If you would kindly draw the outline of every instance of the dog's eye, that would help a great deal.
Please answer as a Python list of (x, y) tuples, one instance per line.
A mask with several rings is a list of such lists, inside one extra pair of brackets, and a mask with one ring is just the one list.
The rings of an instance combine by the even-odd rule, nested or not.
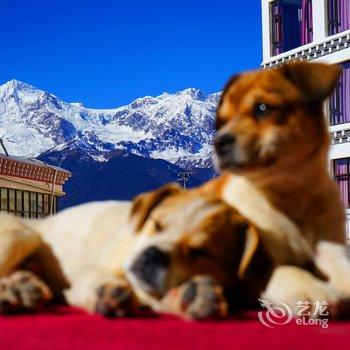
[(188, 254), (190, 258), (194, 259), (201, 258), (209, 258), (210, 256), (207, 250), (202, 248), (189, 248), (188, 250)]
[(156, 231), (157, 232), (161, 232), (164, 228), (163, 226), (159, 221), (155, 220), (154, 223), (154, 227)]
[(261, 118), (265, 116), (270, 112), (270, 108), (267, 104), (263, 103), (260, 103), (256, 105), (254, 111), (254, 116), (257, 118)]

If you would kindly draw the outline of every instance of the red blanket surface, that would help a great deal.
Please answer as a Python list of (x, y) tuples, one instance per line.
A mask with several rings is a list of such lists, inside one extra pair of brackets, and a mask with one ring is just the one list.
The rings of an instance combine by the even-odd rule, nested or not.
[(0, 317), (0, 350), (42, 349), (59, 350), (63, 349), (86, 350), (100, 349), (129, 350), (137, 349), (148, 350), (167, 349), (187, 350), (208, 349), (212, 350), (221, 349), (287, 349), (350, 349), (350, 322), (330, 322), (328, 329), (323, 329), (319, 326), (299, 326), (293, 322), (287, 325), (277, 326), (273, 329), (268, 328), (259, 323), (256, 313), (250, 313), (238, 319), (216, 322), (186, 322), (170, 317), (110, 320), (94, 315), (88, 315), (83, 311), (66, 307), (61, 307), (42, 314)]

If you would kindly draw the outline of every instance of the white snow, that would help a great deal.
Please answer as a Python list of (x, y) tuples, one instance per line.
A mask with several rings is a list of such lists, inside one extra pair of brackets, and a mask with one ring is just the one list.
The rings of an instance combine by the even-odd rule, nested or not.
[(11, 154), (34, 157), (54, 147), (58, 150), (62, 150), (69, 141), (80, 140), (79, 147), (90, 148), (94, 150), (93, 158), (98, 161), (105, 161), (108, 157), (103, 153), (108, 153), (111, 149), (127, 149), (136, 154), (164, 159), (176, 163), (188, 163), (192, 161), (197, 164), (202, 165), (206, 163), (211, 155), (211, 144), (216, 106), (221, 94), (217, 93), (207, 96), (199, 90), (191, 88), (173, 94), (165, 93), (157, 97), (147, 96), (136, 100), (129, 105), (111, 109), (94, 109), (86, 108), (79, 102), (67, 103), (49, 93), (40, 90), (28, 84), (16, 80), (12, 80), (0, 86), (0, 134)]

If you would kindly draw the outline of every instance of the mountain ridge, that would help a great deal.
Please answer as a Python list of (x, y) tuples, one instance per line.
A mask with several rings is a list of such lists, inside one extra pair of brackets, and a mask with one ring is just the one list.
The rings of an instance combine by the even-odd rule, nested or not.
[(80, 102), (68, 103), (48, 92), (38, 89), (27, 83), (14, 79), (0, 86), (0, 136), (7, 140), (10, 153), (36, 157), (50, 149), (57, 147), (62, 148), (62, 145), (75, 139), (80, 140), (87, 152), (97, 161), (108, 161), (111, 157), (110, 152), (121, 150), (143, 157), (166, 160), (174, 164), (187, 167), (192, 166), (207, 167), (211, 166), (212, 144), (216, 106), (221, 93), (207, 94), (198, 89), (190, 88), (171, 94), (166, 92), (156, 97), (150, 96), (141, 97), (126, 105), (110, 109), (94, 109), (84, 107)]
[(216, 105), (220, 97), (220, 93), (207, 95), (199, 89), (190, 88), (171, 94), (166, 92), (156, 97), (148, 96), (137, 99), (128, 105), (112, 109), (90, 109), (83, 106), (80, 102), (68, 103), (50, 93), (38, 89), (27, 83), (16, 80), (12, 80), (0, 86), (0, 137), (4, 138), (10, 154), (37, 158), (54, 165), (60, 166), (72, 172), (74, 176), (64, 185), (67, 195), (60, 198), (59, 208), (62, 209), (88, 201), (115, 199), (129, 200), (141, 192), (152, 190), (168, 182), (181, 182), (184, 186), (182, 174), (186, 173), (186, 187), (196, 186), (216, 176), (211, 160)]

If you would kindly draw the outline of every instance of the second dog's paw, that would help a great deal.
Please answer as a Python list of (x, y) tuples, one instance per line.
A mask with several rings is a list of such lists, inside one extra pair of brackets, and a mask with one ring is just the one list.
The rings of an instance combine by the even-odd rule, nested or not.
[(173, 294), (170, 292), (169, 296), (165, 299), (165, 303), (173, 303), (178, 305), (176, 313), (183, 318), (193, 320), (202, 320), (222, 318), (227, 316), (228, 310), (228, 305), (224, 295), (223, 288), (210, 277), (205, 275), (203, 276), (197, 276), (192, 279), (180, 287), (175, 289)]
[(133, 293), (131, 289), (127, 283), (119, 282), (114, 283), (107, 283), (99, 287), (96, 292), (97, 300), (95, 306), (95, 312), (104, 316), (109, 317), (124, 317), (132, 315), (134, 311)]
[(288, 305), (295, 316), (299, 316), (306, 315), (310, 318), (322, 318), (327, 317), (334, 318), (338, 318), (341, 311), (341, 300), (338, 293), (327, 283), (318, 279), (307, 271), (295, 267), (287, 266), (276, 268), (271, 278), (266, 289), (262, 295), (262, 298), (271, 302), (276, 305), (282, 302)]
[(41, 280), (32, 273), (27, 271), (17, 271), (8, 277), (1, 280), (0, 283), (0, 313), (8, 313), (22, 311), (34, 311), (39, 309), (52, 298), (52, 293), (46, 283)]
[(20, 301), (18, 297), (9, 285), (8, 280), (4, 278), (3, 277), (0, 281), (0, 314), (6, 313), (10, 313), (16, 310), (20, 304)]
[(321, 272), (327, 276), (329, 284), (339, 293), (342, 299), (349, 300), (350, 298), (350, 254), (349, 247), (340, 244), (324, 241), (322, 241), (317, 244), (316, 250), (315, 263), (317, 267)]

